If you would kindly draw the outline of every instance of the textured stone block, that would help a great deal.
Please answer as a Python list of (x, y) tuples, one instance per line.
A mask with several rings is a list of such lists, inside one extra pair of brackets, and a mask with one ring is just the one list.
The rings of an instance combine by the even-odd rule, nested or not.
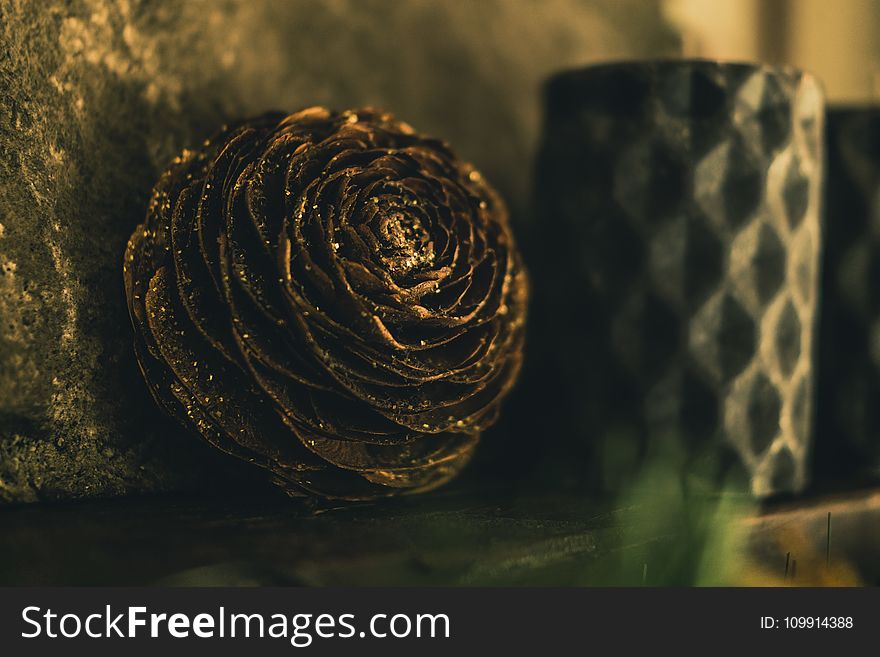
[(588, 441), (606, 487), (613, 487), (653, 457), (678, 455), (686, 472), (715, 481), (737, 463), (743, 466), (755, 495), (800, 491), (806, 483), (813, 408), (813, 351), (817, 293), (823, 104), (817, 81), (794, 71), (743, 65), (672, 61), (601, 66), (560, 74), (547, 84), (543, 146), (537, 164), (537, 193), (550, 269), (536, 277), (536, 298), (544, 294), (544, 312), (558, 317), (557, 368), (575, 388), (568, 431), (574, 441)]
[(827, 115), (826, 138), (828, 161), (823, 262), (816, 448), (814, 466), (817, 478), (848, 479), (855, 477), (880, 478), (880, 107), (847, 108), (831, 107)]

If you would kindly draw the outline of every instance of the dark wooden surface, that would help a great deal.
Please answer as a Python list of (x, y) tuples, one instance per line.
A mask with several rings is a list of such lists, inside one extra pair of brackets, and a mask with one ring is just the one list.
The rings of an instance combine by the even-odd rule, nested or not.
[[(753, 574), (758, 581), (764, 575), (768, 584), (778, 583), (779, 574), (783, 575), (783, 583), (798, 585), (880, 585), (880, 488), (857, 491), (819, 496), (801, 501), (772, 506), (759, 515), (744, 519), (748, 539), (747, 548), (753, 562), (760, 565), (764, 572)], [(793, 579), (791, 564), (795, 559), (799, 562)], [(786, 559), (789, 563), (788, 578), (784, 576)]]
[[(658, 506), (649, 499), (603, 503), (573, 491), (539, 494), (467, 487), (383, 503), (321, 508), (277, 497), (158, 497), (124, 500), (0, 508), (0, 585), (508, 585), (877, 584), (880, 580), (880, 491), (875, 490), (756, 509), (738, 500), (664, 498)], [(826, 555), (827, 512), (832, 511), (831, 553)], [(785, 574), (786, 554), (794, 572)]]

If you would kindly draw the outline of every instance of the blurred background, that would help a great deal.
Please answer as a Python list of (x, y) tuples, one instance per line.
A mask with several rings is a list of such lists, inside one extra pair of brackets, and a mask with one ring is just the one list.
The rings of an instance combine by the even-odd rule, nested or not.
[(880, 3), (875, 0), (842, 0), (835, 2), (820, 0), (662, 0), (662, 12), (681, 36), (681, 51), (685, 56), (756, 61), (789, 64), (813, 73), (821, 79), (830, 103), (862, 103), (877, 99), (878, 69), (880, 62), (880, 40), (875, 38), (880, 23)]

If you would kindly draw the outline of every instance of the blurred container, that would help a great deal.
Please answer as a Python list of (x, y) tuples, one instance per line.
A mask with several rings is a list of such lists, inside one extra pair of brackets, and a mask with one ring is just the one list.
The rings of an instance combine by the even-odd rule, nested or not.
[(599, 480), (602, 489), (617, 489), (651, 462), (678, 460), (684, 473), (715, 488), (736, 471), (745, 474), (752, 494), (763, 496), (801, 491), (807, 482), (813, 410), (813, 346), (816, 320), (822, 167), (823, 98), (814, 77), (786, 68), (686, 60), (620, 63), (560, 73), (546, 84), (543, 144), (537, 160), (536, 187), (541, 257), (532, 266), (536, 298), (542, 299), (534, 323), (552, 321), (554, 352), (548, 355), (561, 383), (558, 432), (584, 452), (584, 476)]
[(817, 479), (858, 483), (867, 479), (880, 479), (880, 106), (838, 106), (828, 109), (826, 143), (828, 158), (820, 331), (818, 418), (814, 470)]

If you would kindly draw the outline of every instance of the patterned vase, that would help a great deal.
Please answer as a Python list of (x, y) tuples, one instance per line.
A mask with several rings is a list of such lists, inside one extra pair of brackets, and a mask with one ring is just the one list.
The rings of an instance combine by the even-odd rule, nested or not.
[(543, 140), (536, 167), (537, 236), (544, 271), (534, 273), (540, 317), (553, 316), (556, 352), (548, 357), (568, 389), (558, 428), (568, 441), (589, 445), (585, 472), (600, 479), (602, 489), (618, 488), (652, 463), (677, 463), (696, 480), (717, 487), (738, 471), (756, 496), (798, 492), (807, 484), (814, 397), (813, 357), (818, 295), (823, 112), (822, 92), (814, 78), (792, 69), (702, 61), (656, 61), (601, 65), (559, 74), (546, 84)]

